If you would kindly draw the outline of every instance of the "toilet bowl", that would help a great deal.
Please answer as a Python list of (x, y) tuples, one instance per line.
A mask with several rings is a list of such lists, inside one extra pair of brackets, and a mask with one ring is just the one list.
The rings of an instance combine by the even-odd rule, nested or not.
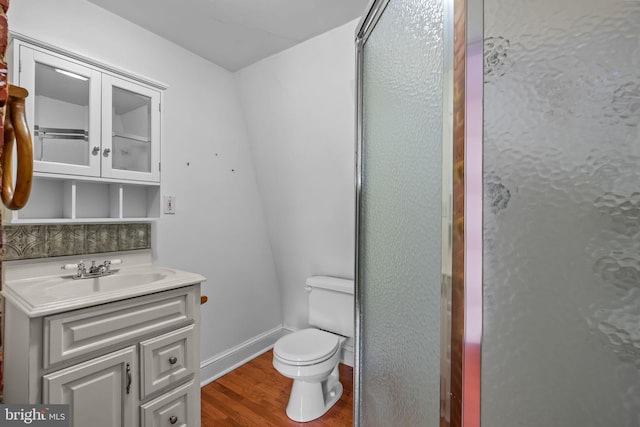
[(276, 370), (286, 377), (294, 379), (286, 412), (287, 416), (294, 421), (305, 422), (321, 417), (341, 398), (343, 387), (339, 380), (338, 364), (342, 356), (342, 347), (347, 338), (354, 338), (354, 284), (353, 280), (325, 276), (311, 276), (306, 281), (308, 296), (308, 320), (311, 327), (294, 332), (281, 338), (275, 343), (273, 351), (273, 365)]
[(276, 370), (286, 377), (293, 379), (293, 383), (286, 411), (287, 416), (294, 421), (305, 422), (321, 417), (325, 413), (338, 401), (342, 394), (343, 388), (339, 380), (338, 364), (340, 360), (340, 350), (345, 338), (328, 332), (313, 328), (309, 328), (292, 333), (282, 338), (275, 344), (273, 352), (273, 365)]

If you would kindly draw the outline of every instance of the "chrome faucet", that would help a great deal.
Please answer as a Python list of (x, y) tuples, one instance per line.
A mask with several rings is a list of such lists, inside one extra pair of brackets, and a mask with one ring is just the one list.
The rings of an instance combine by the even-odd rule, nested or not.
[(92, 261), (92, 265), (89, 269), (88, 274), (93, 275), (101, 275), (105, 273), (106, 269), (105, 265), (101, 265), (97, 266), (96, 261)]
[(122, 260), (119, 259), (107, 260), (101, 265), (97, 265), (96, 261), (91, 261), (91, 266), (87, 269), (83, 260), (76, 264), (66, 264), (62, 266), (62, 269), (67, 270), (76, 270), (76, 275), (72, 276), (73, 279), (79, 279), (100, 277), (112, 274), (118, 270), (111, 270), (112, 265), (122, 264)]
[[(86, 270), (85, 265), (83, 261), (80, 261), (77, 265), (77, 275), (74, 277), (78, 278), (85, 277), (86, 273)], [(65, 267), (66, 266), (63, 266), (63, 270)]]

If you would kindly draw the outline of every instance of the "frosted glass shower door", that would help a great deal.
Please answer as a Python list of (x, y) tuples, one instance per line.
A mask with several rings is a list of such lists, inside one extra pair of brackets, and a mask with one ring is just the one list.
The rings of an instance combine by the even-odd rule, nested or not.
[(440, 354), (440, 310), (442, 271), (442, 249), (443, 65), (443, 1), (390, 0), (375, 23), (359, 35), (360, 147), (360, 178), (358, 232), (358, 251), (359, 367), (356, 397), (358, 426), (439, 426)]
[(640, 2), (636, 0), (484, 0), (484, 269), (481, 401), (482, 426), (490, 427), (525, 427), (570, 426), (637, 427), (640, 423)]

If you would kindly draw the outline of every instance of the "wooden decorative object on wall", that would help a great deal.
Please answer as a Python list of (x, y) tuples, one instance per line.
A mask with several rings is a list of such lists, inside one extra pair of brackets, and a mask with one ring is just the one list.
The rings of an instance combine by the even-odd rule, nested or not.
[[(26, 89), (17, 86), (9, 85), (8, 92), (8, 99), (5, 106), (4, 129), (3, 133), (4, 141), (0, 160), (2, 164), (2, 179), (1, 194), (3, 203), (8, 209), (17, 210), (25, 206), (29, 198), (33, 175), (33, 148), (30, 133), (26, 119), (25, 98), (29, 95)], [(16, 147), (17, 164), (16, 181), (14, 188), (12, 169), (12, 158), (14, 146)]]
[(466, 0), (454, 0), (454, 57), (453, 72), (454, 76), (453, 127), (453, 200), (452, 267), (452, 313), (451, 336), (451, 427), (461, 427), (463, 419), (463, 382), (465, 303), (464, 251), (465, 247), (465, 225), (464, 221), (465, 207), (464, 203), (465, 197), (465, 120), (466, 32)]
[[(0, 0), (0, 154), (4, 143), (4, 128), (3, 126), (6, 102), (8, 97), (8, 69), (5, 58), (6, 50), (8, 42), (8, 24), (7, 13), (9, 6), (9, 0)], [(0, 403), (2, 400), (3, 381), (2, 362), (2, 354), (0, 351)], [(0, 278), (2, 275), (1, 270), (2, 262), (2, 238), (0, 237)], [(3, 328), (1, 324), (2, 316), (0, 314), (0, 347), (2, 343), (2, 334)], [(2, 235), (2, 216), (0, 210), (0, 236)], [(0, 177), (3, 171), (0, 168)], [(0, 281), (0, 290), (2, 285)]]
[[(5, 108), (8, 97), (8, 68), (5, 56), (8, 43), (8, 19), (6, 14), (9, 7), (9, 0), (0, 0), (0, 127), (3, 126), (4, 120)], [(3, 142), (3, 128), (0, 128), (0, 150)]]

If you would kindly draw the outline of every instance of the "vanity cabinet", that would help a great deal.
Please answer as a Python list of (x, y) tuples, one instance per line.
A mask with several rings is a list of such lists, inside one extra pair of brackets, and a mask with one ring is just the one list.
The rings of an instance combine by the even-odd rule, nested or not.
[(70, 404), (72, 425), (76, 427), (139, 426), (153, 427), (168, 426), (200, 426), (199, 341), (199, 319), (200, 285), (196, 284), (142, 296), (38, 317), (29, 317), (8, 299), (5, 304), (6, 315), (5, 366), (9, 367), (5, 380), (5, 403), (17, 403)]
[[(161, 135), (161, 100), (165, 85), (13, 33), (9, 56), (12, 67), (11, 82), (28, 90), (29, 95), (26, 99), (26, 117), (31, 131), (34, 157), (34, 178), (32, 195), (25, 211), (9, 216), (11, 223), (45, 222), (80, 222), (89, 218), (104, 218), (107, 222), (127, 220), (135, 216), (136, 221), (159, 218), (160, 206), (159, 198)], [(100, 192), (108, 193), (108, 206), (89, 214), (83, 212), (84, 207), (95, 207), (94, 199), (84, 197), (82, 189), (91, 187), (99, 188)], [(40, 201), (46, 199), (47, 195), (61, 201), (54, 205), (62, 205), (59, 210), (45, 212), (49, 203)], [(127, 198), (126, 193), (135, 193), (137, 197)]]

